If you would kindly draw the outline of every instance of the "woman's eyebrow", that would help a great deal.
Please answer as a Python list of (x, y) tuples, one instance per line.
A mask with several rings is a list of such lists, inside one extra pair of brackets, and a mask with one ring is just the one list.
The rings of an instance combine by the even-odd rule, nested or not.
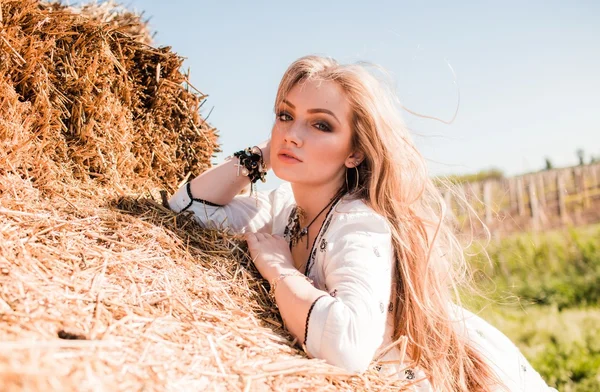
[(325, 113), (331, 115), (337, 122), (341, 124), (341, 123), (338, 118), (337, 118), (333, 112), (327, 109), (317, 108), (313, 109), (308, 109), (307, 112), (310, 113)]
[[(322, 108), (317, 108), (313, 109), (308, 109), (307, 112), (312, 114), (315, 113), (325, 113), (331, 115), (337, 122), (341, 124), (339, 120), (332, 111)], [(294, 109), (297, 108), (292, 103), (285, 99), (283, 99), (282, 102)]]

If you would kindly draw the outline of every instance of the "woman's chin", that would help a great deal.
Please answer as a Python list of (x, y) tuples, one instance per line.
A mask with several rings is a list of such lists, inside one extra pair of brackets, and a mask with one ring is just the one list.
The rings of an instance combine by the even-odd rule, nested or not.
[(279, 167), (279, 165), (272, 165), (272, 170), (274, 175), (278, 178), (284, 181), (289, 182), (293, 182), (297, 179), (297, 175), (296, 175), (288, 168), (283, 167)]

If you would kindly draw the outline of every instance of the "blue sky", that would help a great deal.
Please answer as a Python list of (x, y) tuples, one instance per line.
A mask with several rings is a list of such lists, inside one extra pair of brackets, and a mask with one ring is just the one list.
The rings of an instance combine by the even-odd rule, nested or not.
[(227, 154), (267, 138), (274, 119), (272, 106), (279, 79), (292, 60), (307, 54), (325, 54), (344, 62), (366, 61), (380, 64), (392, 74), (401, 101), (410, 110), (448, 120), (454, 115), (459, 90), (461, 99), (457, 119), (450, 126), (404, 113), (405, 120), (415, 136), (416, 143), (428, 161), (432, 174), (468, 173), (492, 167), (499, 168), (510, 175), (543, 168), (546, 156), (558, 167), (577, 163), (575, 151), (579, 148), (600, 158), (600, 1), (594, 1), (388, 1), (252, 1), (130, 0), (124, 5), (145, 13), (158, 45), (167, 45), (187, 59), (183, 66), (191, 68), (191, 83), (210, 96), (202, 111), (205, 116), (214, 107), (209, 122), (220, 130), (223, 151)]

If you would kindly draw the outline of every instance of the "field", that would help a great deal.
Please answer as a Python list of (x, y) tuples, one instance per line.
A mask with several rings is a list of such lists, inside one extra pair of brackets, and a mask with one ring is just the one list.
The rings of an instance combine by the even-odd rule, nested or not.
[(475, 276), (488, 300), (465, 298), (467, 305), (508, 335), (521, 349), (524, 354), (548, 383), (563, 392), (600, 392), (600, 224), (586, 227), (567, 229), (540, 234), (518, 234), (491, 242), (484, 252), (479, 249), (472, 249), (471, 261), (476, 270)]

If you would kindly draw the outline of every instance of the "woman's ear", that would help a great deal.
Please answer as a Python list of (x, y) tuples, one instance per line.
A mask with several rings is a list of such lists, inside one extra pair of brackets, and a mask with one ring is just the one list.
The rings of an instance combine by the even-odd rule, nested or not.
[(345, 166), (349, 168), (353, 168), (359, 165), (364, 159), (364, 154), (362, 151), (358, 150), (353, 152), (353, 153), (349, 155), (345, 162)]

